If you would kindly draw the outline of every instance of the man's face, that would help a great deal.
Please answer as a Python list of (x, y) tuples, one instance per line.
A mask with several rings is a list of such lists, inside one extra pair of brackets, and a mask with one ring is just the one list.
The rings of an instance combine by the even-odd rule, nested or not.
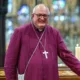
[(33, 15), (32, 13), (32, 18), (35, 25), (38, 29), (43, 29), (46, 25), (48, 23), (48, 19), (49, 15), (48, 14), (48, 10), (44, 8), (43, 9), (39, 8), (41, 9), (36, 9), (36, 11)]

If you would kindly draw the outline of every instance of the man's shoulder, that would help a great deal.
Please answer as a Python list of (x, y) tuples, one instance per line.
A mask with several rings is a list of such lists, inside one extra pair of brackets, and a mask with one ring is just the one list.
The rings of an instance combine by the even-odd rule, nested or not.
[(54, 33), (60, 31), (58, 29), (53, 26), (48, 25), (48, 29), (49, 31)]
[(31, 24), (29, 23), (24, 25), (23, 25), (16, 28), (14, 29), (21, 31), (23, 31), (28, 30)]
[(28, 24), (23, 25), (16, 28), (15, 27), (14, 33), (18, 33), (23, 35), (28, 34), (30, 33), (31, 29), (30, 30), (31, 24), (32, 23), (28, 23)]

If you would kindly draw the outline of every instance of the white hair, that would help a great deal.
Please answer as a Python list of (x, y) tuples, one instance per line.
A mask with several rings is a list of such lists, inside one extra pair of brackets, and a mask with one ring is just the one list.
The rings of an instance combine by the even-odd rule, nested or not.
[(33, 8), (32, 14), (34, 14), (36, 11), (36, 9), (42, 6), (43, 6), (47, 9), (48, 13), (49, 16), (50, 14), (49, 8), (45, 5), (43, 4), (39, 4), (37, 5)]

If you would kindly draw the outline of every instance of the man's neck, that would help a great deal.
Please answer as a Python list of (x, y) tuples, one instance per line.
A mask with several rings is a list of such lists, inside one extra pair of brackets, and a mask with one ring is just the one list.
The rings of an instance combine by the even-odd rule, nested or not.
[(45, 27), (43, 28), (37, 28), (37, 27), (32, 21), (32, 23), (34, 27), (37, 31), (42, 32), (44, 31)]
[(37, 28), (39, 32), (40, 32), (44, 31), (44, 27), (43, 29), (39, 29)]

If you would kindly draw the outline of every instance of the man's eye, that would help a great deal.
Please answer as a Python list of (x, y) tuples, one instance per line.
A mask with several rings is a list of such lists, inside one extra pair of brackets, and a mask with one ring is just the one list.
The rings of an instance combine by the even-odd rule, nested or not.
[(46, 17), (47, 15), (40, 14), (37, 16), (42, 17), (40, 16)]
[(47, 17), (47, 15), (42, 15), (45, 17)]
[(42, 14), (38, 14), (39, 17), (44, 16)]

